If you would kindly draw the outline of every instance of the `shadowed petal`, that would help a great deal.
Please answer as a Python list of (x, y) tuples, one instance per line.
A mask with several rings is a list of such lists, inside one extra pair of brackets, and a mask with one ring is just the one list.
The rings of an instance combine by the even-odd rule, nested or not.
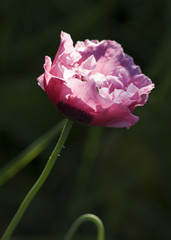
[[(126, 127), (127, 129), (129, 128), (137, 122), (139, 118), (131, 113), (128, 108), (121, 104), (116, 104), (116, 103), (111, 106), (111, 107), (104, 109), (99, 109), (98, 113), (95, 113), (94, 119), (93, 120), (91, 124), (93, 126), (98, 126), (103, 125), (109, 127), (115, 127), (119, 128)], [(100, 105), (99, 108), (101, 108)]]

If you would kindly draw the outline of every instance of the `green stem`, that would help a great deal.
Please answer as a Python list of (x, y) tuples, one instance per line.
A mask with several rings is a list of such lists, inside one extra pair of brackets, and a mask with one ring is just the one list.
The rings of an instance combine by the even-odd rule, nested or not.
[(63, 127), (64, 123), (64, 121), (63, 121), (59, 123), (58, 124), (45, 134), (39, 138), (35, 141), (23, 151), (16, 157), (7, 164), (1, 169), (0, 170), (0, 186), (13, 177), (23, 168), (36, 158), (48, 145), (52, 139), (56, 136), (57, 136), (58, 132), (60, 132)]
[(71, 240), (74, 234), (79, 226), (86, 221), (90, 221), (94, 223), (96, 225), (97, 229), (97, 240), (104, 240), (104, 227), (102, 221), (96, 216), (92, 214), (85, 214), (81, 216), (74, 222), (66, 236), (65, 240)]
[(50, 157), (49, 158), (47, 163), (43, 171), (38, 179), (26, 196), (20, 206), (10, 223), (2, 237), (1, 240), (8, 240), (12, 234), (25, 212), (32, 200), (40, 189), (44, 183), (48, 176), (50, 172), (54, 165), (56, 159), (60, 153), (65, 142), (72, 125), (72, 122), (68, 120), (66, 120), (65, 124), (62, 131), (58, 141)]

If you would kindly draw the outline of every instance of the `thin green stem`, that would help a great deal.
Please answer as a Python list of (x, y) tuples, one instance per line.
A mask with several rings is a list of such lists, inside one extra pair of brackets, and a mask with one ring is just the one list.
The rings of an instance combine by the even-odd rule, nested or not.
[(63, 127), (64, 123), (64, 121), (61, 122), (56, 125), (56, 126), (51, 129), (46, 133), (31, 144), (16, 157), (7, 164), (1, 169), (0, 170), (0, 186), (13, 177), (22, 169), (26, 166), (38, 156), (48, 145), (52, 139), (56, 136), (57, 136), (58, 132), (60, 132)]
[(72, 123), (70, 120), (66, 120), (65, 124), (62, 131), (58, 141), (50, 157), (49, 158), (47, 163), (45, 167), (40, 176), (36, 182), (26, 196), (20, 206), (13, 218), (2, 237), (1, 240), (8, 240), (12, 234), (25, 212), (32, 200), (40, 189), (44, 183), (48, 176), (50, 172), (54, 165), (55, 161), (60, 153), (65, 142), (72, 125)]
[(72, 225), (67, 234), (65, 238), (65, 240), (71, 240), (74, 234), (78, 228), (81, 224), (87, 221), (93, 222), (96, 225), (97, 229), (97, 240), (104, 240), (104, 227), (102, 222), (98, 217), (93, 214), (85, 214), (81, 216), (77, 219), (76, 220)]

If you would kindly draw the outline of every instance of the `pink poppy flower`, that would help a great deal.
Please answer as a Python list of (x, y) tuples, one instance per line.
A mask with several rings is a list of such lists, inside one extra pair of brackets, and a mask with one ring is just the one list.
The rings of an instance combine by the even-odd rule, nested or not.
[(78, 41), (74, 48), (73, 42), (69, 34), (61, 32), (61, 43), (52, 64), (50, 57), (46, 56), (44, 67), (45, 72), (38, 79), (38, 83), (48, 96), (54, 105), (65, 115), (69, 118), (76, 121), (94, 126), (120, 127), (124, 127), (128, 128), (133, 125), (138, 121), (138, 117), (132, 114), (135, 107), (144, 105), (148, 99), (148, 95), (154, 87), (150, 79), (141, 72), (139, 66), (135, 65), (132, 58), (123, 52), (121, 45), (114, 41), (108, 40), (99, 41), (93, 40)]

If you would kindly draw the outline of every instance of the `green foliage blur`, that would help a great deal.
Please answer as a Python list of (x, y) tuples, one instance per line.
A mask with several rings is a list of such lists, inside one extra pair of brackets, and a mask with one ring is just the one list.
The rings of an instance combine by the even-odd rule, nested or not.
[[(171, 126), (171, 103), (170, 99), (171, 89), (171, 66), (170, 62), (171, 50), (171, 0), (79, 0), (48, 0), (1, 0), (0, 9), (0, 67), (1, 71), (0, 90), (0, 168), (8, 163), (25, 148), (41, 135), (53, 127), (64, 118), (60, 113), (50, 102), (45, 94), (37, 84), (36, 79), (43, 71), (44, 56), (48, 55), (53, 59), (58, 48), (61, 30), (71, 34), (74, 41), (88, 39), (109, 39), (118, 41), (127, 53), (133, 57), (136, 64), (140, 65), (143, 72), (150, 77), (156, 86), (150, 95), (148, 103), (143, 107), (137, 108), (134, 113), (140, 117), (139, 122), (129, 130), (100, 127), (95, 128), (74, 124), (64, 149), (47, 181), (32, 203), (15, 231), (13, 239), (20, 240), (45, 240), (62, 239), (70, 226), (77, 217), (85, 213), (93, 213), (100, 217), (105, 226), (106, 240), (171, 240), (171, 179), (170, 175), (171, 165)], [(56, 135), (55, 140), (31, 163), (10, 180), (0, 187), (0, 236), (1, 236), (17, 209), (22, 200), (40, 174), (58, 138)], [(74, 240), (96, 239), (95, 227), (88, 223), (81, 226)]]

